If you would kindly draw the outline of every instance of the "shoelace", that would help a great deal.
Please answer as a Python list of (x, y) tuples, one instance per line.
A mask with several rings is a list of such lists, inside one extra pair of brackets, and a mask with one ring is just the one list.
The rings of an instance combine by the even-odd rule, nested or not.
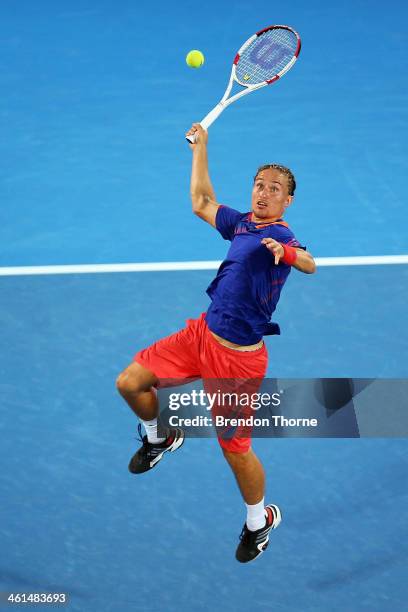
[(246, 526), (244, 524), (244, 526), (239, 537), (240, 541), (243, 541), (243, 543), (247, 543), (251, 538), (251, 535), (255, 533), (248, 530)]
[[(240, 541), (243, 541), (244, 544), (248, 544), (252, 539), (256, 540), (257, 536), (257, 532), (250, 531), (246, 526), (245, 524), (244, 526), (239, 537)], [(269, 526), (267, 527), (271, 526), (268, 524), (264, 527)]]
[(139, 438), (136, 438), (142, 443), (142, 447), (139, 452), (147, 457), (154, 457), (161, 451), (160, 447), (158, 448), (153, 444), (148, 442), (147, 436), (142, 434), (142, 425), (140, 422), (138, 425), (138, 430)]
[(144, 439), (143, 441), (144, 436), (142, 434), (142, 425), (140, 422), (138, 425), (138, 432), (139, 436), (138, 440), (144, 444)]
[(149, 447), (151, 446), (147, 439), (146, 435), (142, 436), (142, 425), (140, 422), (138, 425), (138, 430), (139, 438), (136, 438), (142, 443), (142, 447), (139, 452), (142, 454), (147, 456), (149, 453)]

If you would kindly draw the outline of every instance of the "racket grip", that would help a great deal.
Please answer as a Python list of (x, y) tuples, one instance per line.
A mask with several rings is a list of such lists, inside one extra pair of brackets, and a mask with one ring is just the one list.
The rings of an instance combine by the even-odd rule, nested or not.
[[(206, 131), (210, 126), (218, 117), (225, 108), (224, 104), (218, 103), (216, 107), (209, 112), (200, 123), (200, 124)], [(194, 133), (193, 135), (186, 137), (186, 140), (192, 144), (194, 144), (196, 140)]]

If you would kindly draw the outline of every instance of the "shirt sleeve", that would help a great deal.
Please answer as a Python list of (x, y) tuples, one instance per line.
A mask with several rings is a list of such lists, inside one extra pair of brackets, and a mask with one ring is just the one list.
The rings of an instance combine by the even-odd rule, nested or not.
[(273, 226), (273, 231), (272, 229), (274, 235), (270, 236), (279, 242), (280, 242), (292, 247), (307, 250), (306, 247), (299, 242), (293, 233), (288, 227), (281, 226), (275, 225), (277, 226)]
[(216, 218), (216, 228), (224, 239), (229, 241), (233, 240), (235, 227), (242, 218), (244, 213), (242, 213), (229, 207), (221, 204), (217, 211)]

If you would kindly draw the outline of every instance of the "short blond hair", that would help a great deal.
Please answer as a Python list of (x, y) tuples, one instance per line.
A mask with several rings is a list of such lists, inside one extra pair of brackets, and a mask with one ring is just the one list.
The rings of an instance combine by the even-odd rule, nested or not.
[(258, 176), (261, 171), (268, 169), (275, 169), (286, 176), (288, 184), (288, 191), (289, 195), (293, 196), (296, 188), (296, 181), (294, 176), (290, 169), (282, 165), (276, 164), (267, 164), (258, 168), (256, 174), (254, 178), (254, 183)]

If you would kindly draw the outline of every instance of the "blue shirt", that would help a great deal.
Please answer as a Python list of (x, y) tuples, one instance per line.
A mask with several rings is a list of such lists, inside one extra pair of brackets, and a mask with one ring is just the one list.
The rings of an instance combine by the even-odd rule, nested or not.
[(275, 266), (273, 254), (260, 242), (264, 238), (271, 238), (294, 247), (303, 248), (297, 240), (285, 221), (281, 220), (265, 223), (256, 223), (251, 221), (252, 213), (242, 213), (226, 206), (219, 206), (216, 217), (216, 227), (224, 239), (232, 242), (226, 257), (221, 265), (215, 278), (206, 290), (212, 301), (206, 313), (206, 321), (210, 330), (229, 341), (242, 345), (254, 344), (260, 341), (264, 335), (280, 334), (279, 325), (269, 322), (279, 300), (281, 290), (291, 270), (291, 266), (281, 263)]

